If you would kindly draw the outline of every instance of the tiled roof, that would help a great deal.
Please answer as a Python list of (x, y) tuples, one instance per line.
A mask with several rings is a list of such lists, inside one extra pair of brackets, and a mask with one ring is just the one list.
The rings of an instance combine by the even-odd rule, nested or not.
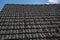
[[(60, 13), (58, 9), (59, 8), (60, 8), (59, 6), (55, 5), (56, 6), (52, 5), (53, 6), (48, 5), (44, 6), (43, 4), (43, 6), (39, 5), (41, 6), (37, 5), (36, 6), (32, 5), (29, 5), (31, 6), (27, 5), (21, 6), (23, 5), (15, 6), (19, 4), (16, 4), (12, 5), (10, 4), (5, 6), (4, 7), (0, 14), (0, 39), (3, 40), (60, 40)], [(12, 6), (9, 6), (10, 5)]]

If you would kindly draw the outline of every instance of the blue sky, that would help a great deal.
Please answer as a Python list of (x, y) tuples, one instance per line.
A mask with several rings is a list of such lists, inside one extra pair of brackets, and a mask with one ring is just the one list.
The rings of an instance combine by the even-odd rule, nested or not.
[(59, 4), (60, 2), (60, 0), (0, 0), (0, 10), (3, 8), (4, 4)]

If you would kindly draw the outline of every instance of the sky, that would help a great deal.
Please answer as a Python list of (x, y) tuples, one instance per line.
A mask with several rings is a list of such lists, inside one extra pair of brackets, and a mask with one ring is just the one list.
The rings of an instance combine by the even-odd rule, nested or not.
[(5, 4), (60, 4), (60, 0), (0, 0), (0, 12), (1, 10)]

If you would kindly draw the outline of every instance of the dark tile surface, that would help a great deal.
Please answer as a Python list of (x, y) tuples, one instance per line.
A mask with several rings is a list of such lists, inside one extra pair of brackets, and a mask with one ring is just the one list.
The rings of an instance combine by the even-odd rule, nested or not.
[[(19, 5), (19, 6), (18, 5), (12, 5), (10, 4), (10, 8), (9, 5), (7, 5), (3, 8), (3, 10), (1, 11), (1, 14), (0, 14), (0, 38), (1, 40), (15, 40), (16, 39), (16, 40), (59, 40), (60, 39), (60, 13), (59, 13), (59, 10), (56, 10), (58, 8), (57, 5), (54, 5), (54, 6), (53, 5), (50, 7), (50, 5), (46, 5), (44, 9), (44, 5), (43, 6), (36, 5), (36, 6), (35, 5)], [(51, 10), (51, 9), (54, 9), (54, 10)], [(48, 8), (51, 8), (51, 9)], [(15, 6), (16, 6), (16, 7)], [(55, 8), (55, 9), (54, 9)], [(21, 10), (21, 11), (20, 10)]]

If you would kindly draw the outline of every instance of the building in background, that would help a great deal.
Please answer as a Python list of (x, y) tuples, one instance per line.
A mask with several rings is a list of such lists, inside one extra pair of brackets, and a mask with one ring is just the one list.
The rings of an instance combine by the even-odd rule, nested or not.
[(3, 40), (60, 40), (60, 12), (59, 8), (60, 10), (60, 5), (59, 4), (55, 4), (45, 5), (46, 4), (42, 5), (30, 5), (26, 4), (28, 5), (18, 4), (6, 4), (2, 10), (1, 9), (0, 16), (0, 39)]

